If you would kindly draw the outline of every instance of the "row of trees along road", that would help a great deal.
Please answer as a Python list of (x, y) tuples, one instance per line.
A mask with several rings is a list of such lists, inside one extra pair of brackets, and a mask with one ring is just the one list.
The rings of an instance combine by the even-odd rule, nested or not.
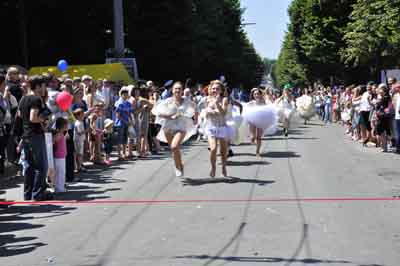
[[(264, 73), (264, 64), (247, 37), (243, 27), (243, 10), (240, 5), (240, 0), (159, 0), (155, 1), (141, 0), (125, 0), (124, 5), (126, 47), (133, 51), (138, 62), (141, 78), (163, 81), (170, 79), (176, 80), (191, 77), (201, 82), (209, 81), (224, 74), (231, 85), (243, 85), (246, 89), (258, 85)], [(109, 30), (113, 28), (113, 0), (84, 1), (78, 0), (61, 1), (45, 0), (2, 0), (0, 4), (0, 18), (4, 37), (1, 52), (2, 64), (18, 64), (30, 66), (43, 65), (54, 65), (57, 60), (64, 58), (72, 64), (104, 63), (106, 50), (113, 46), (112, 37)]]
[(298, 85), (306, 85), (318, 81), (326, 84), (341, 83), (349, 84), (363, 82), (367, 79), (378, 80), (380, 71), (387, 68), (393, 68), (399, 66), (400, 40), (400, 0), (293, 0), (289, 8), (290, 21), (278, 60), (274, 69), (274, 75), (277, 85), (282, 86), (287, 83)]

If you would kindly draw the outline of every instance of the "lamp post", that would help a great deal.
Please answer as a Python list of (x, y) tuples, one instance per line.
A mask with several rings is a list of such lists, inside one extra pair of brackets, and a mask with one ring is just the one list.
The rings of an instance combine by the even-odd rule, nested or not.
[(113, 29), (114, 36), (114, 42), (115, 56), (120, 58), (125, 56), (124, 55), (125, 46), (124, 39), (124, 27), (123, 6), (123, 0), (114, 0), (113, 2), (114, 18), (114, 31)]

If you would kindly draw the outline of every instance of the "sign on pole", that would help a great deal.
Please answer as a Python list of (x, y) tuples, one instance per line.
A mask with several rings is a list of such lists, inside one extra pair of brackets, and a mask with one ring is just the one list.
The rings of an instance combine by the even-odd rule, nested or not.
[(106, 62), (107, 64), (114, 63), (122, 63), (126, 68), (129, 74), (134, 77), (135, 80), (138, 80), (139, 78), (137, 65), (136, 60), (135, 58), (106, 58)]

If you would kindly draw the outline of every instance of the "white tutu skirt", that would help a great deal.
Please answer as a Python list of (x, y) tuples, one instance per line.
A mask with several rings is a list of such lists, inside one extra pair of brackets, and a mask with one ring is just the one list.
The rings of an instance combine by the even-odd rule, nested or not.
[(173, 120), (160, 119), (160, 123), (162, 127), (160, 131), (157, 136), (157, 139), (162, 142), (167, 143), (168, 143), (167, 139), (165, 135), (165, 132), (170, 132), (174, 134), (178, 132), (184, 132), (186, 133), (184, 138), (182, 142), (183, 143), (190, 139), (191, 137), (197, 133), (197, 131), (192, 119), (190, 118), (184, 117), (180, 117), (180, 118)]
[(242, 129), (242, 125), (245, 125), (244, 120), (239, 110), (236, 106), (234, 106), (232, 111), (232, 115), (227, 121), (227, 125), (233, 128), (234, 130), (234, 137), (232, 141), (231, 139), (231, 144), (238, 145), (246, 141), (245, 140), (246, 135), (243, 131)]
[(298, 113), (301, 118), (308, 120), (315, 116), (315, 110), (314, 105), (311, 105), (307, 107), (298, 107), (297, 110)]
[(303, 95), (296, 100), (297, 110), (298, 113), (300, 118), (307, 120), (311, 119), (315, 114), (315, 104), (312, 97), (307, 95)]
[(206, 125), (205, 129), (204, 127), (204, 132), (207, 137), (211, 137), (219, 139), (223, 139), (227, 141), (234, 141), (235, 139), (235, 129), (233, 126), (229, 126), (229, 125), (217, 127), (217, 126), (210, 125)]
[(292, 108), (290, 108), (286, 107), (286, 108), (278, 106), (278, 113), (279, 121), (282, 122), (289, 120), (292, 118), (295, 110)]
[(275, 106), (271, 105), (259, 105), (257, 106), (249, 106), (244, 109), (243, 118), (247, 123), (254, 126), (259, 129), (266, 130), (270, 128), (276, 127), (276, 125), (278, 121), (278, 112)]
[(347, 122), (349, 122), (351, 119), (351, 112), (350, 110), (346, 110), (341, 113), (341, 117), (342, 121)]

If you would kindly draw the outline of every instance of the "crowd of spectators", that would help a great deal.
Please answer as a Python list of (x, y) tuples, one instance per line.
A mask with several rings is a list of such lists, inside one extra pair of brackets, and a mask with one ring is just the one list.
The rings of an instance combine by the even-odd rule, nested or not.
[(380, 148), (382, 152), (386, 152), (390, 151), (400, 153), (400, 85), (395, 78), (389, 78), (387, 83), (377, 84), (371, 81), (364, 85), (332, 88), (328, 87), (322, 87), (314, 91), (314, 99), (318, 115), (323, 122), (328, 123), (340, 123), (344, 125), (346, 129), (345, 133), (352, 139), (367, 147), (375, 147)]

